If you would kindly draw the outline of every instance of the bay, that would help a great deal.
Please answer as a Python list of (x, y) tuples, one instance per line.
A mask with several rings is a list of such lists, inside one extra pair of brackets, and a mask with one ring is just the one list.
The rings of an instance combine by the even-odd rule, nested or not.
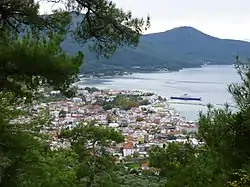
[[(124, 76), (111, 77), (107, 78), (98, 78), (86, 79), (81, 82), (81, 85), (86, 86), (95, 87), (103, 89), (126, 90), (137, 90), (153, 92), (164, 97), (177, 96), (182, 95), (186, 93), (191, 96), (196, 97), (201, 97), (203, 101), (198, 101), (197, 103), (207, 104), (210, 103), (214, 105), (219, 104), (223, 104), (228, 103), (234, 105), (234, 102), (231, 96), (228, 92), (228, 84), (235, 83), (241, 81), (233, 66), (217, 66), (213, 65), (200, 68), (191, 68), (182, 70), (178, 72), (174, 72), (170, 73), (166, 72), (148, 73), (141, 73)], [(190, 105), (189, 101), (184, 104), (171, 104), (181, 115), (186, 117), (189, 120), (197, 120), (199, 111), (206, 112), (206, 107), (198, 105)]]

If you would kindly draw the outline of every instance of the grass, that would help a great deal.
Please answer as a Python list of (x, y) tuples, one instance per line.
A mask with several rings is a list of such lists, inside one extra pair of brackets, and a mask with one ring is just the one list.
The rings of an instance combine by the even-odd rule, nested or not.
[(125, 164), (127, 167), (135, 169), (139, 169), (140, 168), (140, 164), (138, 163), (128, 163), (130, 164)]

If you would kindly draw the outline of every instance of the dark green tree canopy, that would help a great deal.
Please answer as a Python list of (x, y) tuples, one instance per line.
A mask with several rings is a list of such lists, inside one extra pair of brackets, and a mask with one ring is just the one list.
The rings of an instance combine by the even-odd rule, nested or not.
[[(65, 9), (55, 9), (51, 15), (39, 15), (39, 3), (45, 3), (50, 1), (18, 0), (0, 0), (0, 187), (14, 187), (61, 186), (65, 187), (87, 186), (121, 186), (120, 183), (113, 183), (115, 165), (114, 158), (104, 148), (111, 146), (112, 141), (123, 142), (123, 137), (120, 133), (112, 129), (90, 126), (80, 126), (72, 131), (68, 131), (68, 140), (60, 139), (61, 143), (70, 143), (69, 149), (52, 149), (52, 138), (44, 134), (47, 125), (51, 125), (49, 111), (45, 110), (44, 114), (39, 112), (34, 115), (28, 104), (15, 101), (23, 101), (25, 97), (33, 99), (41, 87), (48, 86), (61, 91), (64, 95), (69, 96), (73, 94), (71, 86), (75, 79), (83, 60), (83, 55), (80, 51), (77, 55), (68, 56), (62, 49), (61, 44), (70, 33), (81, 45), (86, 43), (99, 55), (107, 57), (113, 54), (118, 47), (129, 45), (135, 46), (138, 42), (141, 31), (149, 26), (148, 20), (133, 18), (130, 12), (125, 12), (117, 7), (110, 1), (99, 0), (87, 1), (76, 1), (72, 0), (52, 1), (56, 3), (61, 3), (65, 5)], [(78, 16), (80, 21), (73, 27), (72, 16)], [(92, 142), (92, 147), (87, 145)]]
[[(74, 56), (70, 57), (61, 49), (60, 44), (68, 34), (73, 34), (74, 38), (81, 44), (88, 42), (90, 49), (95, 51), (98, 55), (107, 57), (113, 54), (118, 47), (122, 47), (127, 45), (134, 46), (138, 43), (139, 37), (143, 30), (149, 28), (149, 19), (145, 20), (132, 17), (131, 12), (126, 12), (121, 9), (116, 8), (116, 5), (110, 1), (102, 0), (89, 1), (85, 0), (49, 1), (40, 1), (36, 2), (28, 0), (4, 0), (0, 2), (0, 33), (1, 37), (0, 46), (1, 50), (0, 65), (0, 91), (8, 92), (9, 91), (21, 96), (32, 96), (40, 86), (49, 85), (54, 87), (55, 89), (60, 90), (65, 94), (71, 95), (70, 85), (75, 79), (83, 59), (83, 54), (80, 53)], [(39, 15), (39, 3), (47, 3), (45, 2), (61, 3), (65, 5), (65, 9), (56, 10), (50, 15)], [(72, 13), (80, 18), (76, 26), (72, 27)], [(23, 37), (20, 39), (20, 32)]]
[(79, 13), (77, 14), (83, 13), (84, 15), (79, 22), (75, 31), (74, 32), (76, 40), (82, 43), (86, 42), (90, 39), (94, 43), (90, 48), (95, 51), (100, 55), (108, 56), (113, 53), (118, 47), (122, 47), (127, 45), (131, 46), (136, 46), (139, 41), (139, 37), (145, 29), (146, 31), (150, 25), (149, 17), (145, 18), (147, 19), (133, 17), (130, 11), (125, 11), (116, 7), (116, 4), (109, 0), (95, 0), (91, 1), (87, 0), (73, 0), (69, 1), (61, 0), (45, 0), (44, 2), (60, 3), (65, 5), (65, 9), (69, 12)]

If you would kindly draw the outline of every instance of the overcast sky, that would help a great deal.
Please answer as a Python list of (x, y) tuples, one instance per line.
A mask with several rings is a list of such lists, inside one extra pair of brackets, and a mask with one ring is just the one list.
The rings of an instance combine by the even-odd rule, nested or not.
[[(149, 14), (151, 18), (151, 27), (148, 32), (150, 33), (155, 32), (159, 32), (168, 30), (175, 27), (182, 26), (192, 26), (208, 34), (222, 38), (239, 39), (243, 40), (250, 39), (250, 0), (113, 0), (118, 6), (126, 10), (131, 10), (135, 16), (141, 16), (145, 17)], [(42, 5), (42, 11), (50, 9), (48, 5)]]

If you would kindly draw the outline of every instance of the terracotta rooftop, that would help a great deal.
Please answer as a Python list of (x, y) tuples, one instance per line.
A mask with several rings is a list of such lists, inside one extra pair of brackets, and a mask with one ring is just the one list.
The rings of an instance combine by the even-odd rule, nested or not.
[(126, 149), (133, 149), (133, 147), (134, 147), (132, 142), (128, 142), (124, 144), (123, 148)]
[(133, 137), (129, 135), (124, 138), (129, 142), (131, 142), (133, 139)]

